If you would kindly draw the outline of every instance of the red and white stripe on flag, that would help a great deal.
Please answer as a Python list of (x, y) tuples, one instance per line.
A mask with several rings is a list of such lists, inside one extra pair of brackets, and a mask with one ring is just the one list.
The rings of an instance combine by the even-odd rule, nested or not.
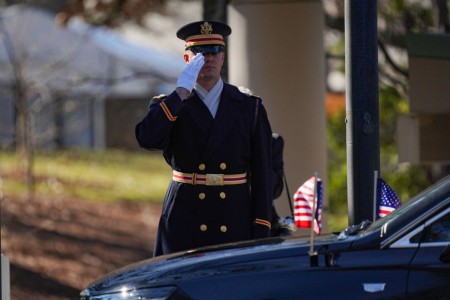
[(379, 206), (379, 216), (380, 218), (384, 217), (395, 210), (395, 208), (387, 206)]
[[(299, 228), (311, 228), (312, 214), (313, 216), (314, 198), (315, 178), (314, 176), (309, 179), (302, 185), (299, 188), (294, 195), (293, 199), (294, 203), (294, 217), (295, 225)], [(320, 229), (316, 219), (314, 217), (314, 230), (316, 233), (320, 233)], [(319, 209), (319, 208), (316, 202), (315, 210)]]

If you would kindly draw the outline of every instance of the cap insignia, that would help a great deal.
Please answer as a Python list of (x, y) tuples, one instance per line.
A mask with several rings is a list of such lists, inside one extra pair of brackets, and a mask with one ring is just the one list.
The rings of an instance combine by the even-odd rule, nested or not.
[(208, 22), (204, 22), (204, 23), (200, 25), (201, 29), (201, 33), (204, 35), (208, 35), (212, 33), (213, 29), (212, 30), (212, 25)]

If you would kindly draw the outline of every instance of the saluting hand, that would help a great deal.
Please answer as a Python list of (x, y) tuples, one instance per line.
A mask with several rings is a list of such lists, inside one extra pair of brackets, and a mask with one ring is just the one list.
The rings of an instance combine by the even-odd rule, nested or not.
[(197, 79), (199, 73), (205, 62), (204, 57), (201, 53), (197, 53), (187, 64), (186, 66), (181, 73), (177, 80), (177, 87), (181, 87), (184, 88), (190, 92), (191, 92), (194, 86)]

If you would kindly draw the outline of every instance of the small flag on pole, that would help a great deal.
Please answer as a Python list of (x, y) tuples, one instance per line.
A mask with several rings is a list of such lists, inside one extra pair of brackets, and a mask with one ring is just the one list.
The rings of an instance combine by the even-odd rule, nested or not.
[(377, 215), (377, 219), (384, 217), (396, 209), (401, 206), (401, 202), (399, 200), (397, 196), (390, 186), (381, 178), (377, 178), (377, 209), (378, 211)]
[(301, 185), (294, 195), (293, 199), (294, 203), (294, 217), (295, 225), (299, 228), (311, 228), (311, 224), (313, 212), (314, 207), (315, 209), (314, 228), (314, 232), (319, 234), (322, 226), (321, 221), (321, 217), (323, 197), (323, 188), (321, 179), (317, 177), (317, 202), (314, 206), (315, 178), (314, 176)]

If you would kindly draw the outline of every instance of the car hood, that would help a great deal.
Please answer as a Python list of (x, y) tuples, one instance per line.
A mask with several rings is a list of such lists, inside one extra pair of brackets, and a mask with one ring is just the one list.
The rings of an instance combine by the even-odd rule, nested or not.
[[(234, 271), (229, 266), (246, 263), (255, 262), (291, 256), (305, 256), (305, 265), (309, 266), (310, 252), (309, 238), (287, 237), (289, 238), (272, 238), (213, 246), (161, 256), (139, 262), (117, 270), (94, 282), (81, 293), (85, 296), (94, 296), (98, 293), (102, 294), (120, 292), (124, 287), (137, 289), (167, 285), (173, 285), (182, 280), (199, 278), (216, 274)], [(314, 241), (314, 251), (320, 254), (337, 251), (345, 251), (349, 249), (352, 239), (338, 240), (337, 235), (329, 235), (316, 237)]]

